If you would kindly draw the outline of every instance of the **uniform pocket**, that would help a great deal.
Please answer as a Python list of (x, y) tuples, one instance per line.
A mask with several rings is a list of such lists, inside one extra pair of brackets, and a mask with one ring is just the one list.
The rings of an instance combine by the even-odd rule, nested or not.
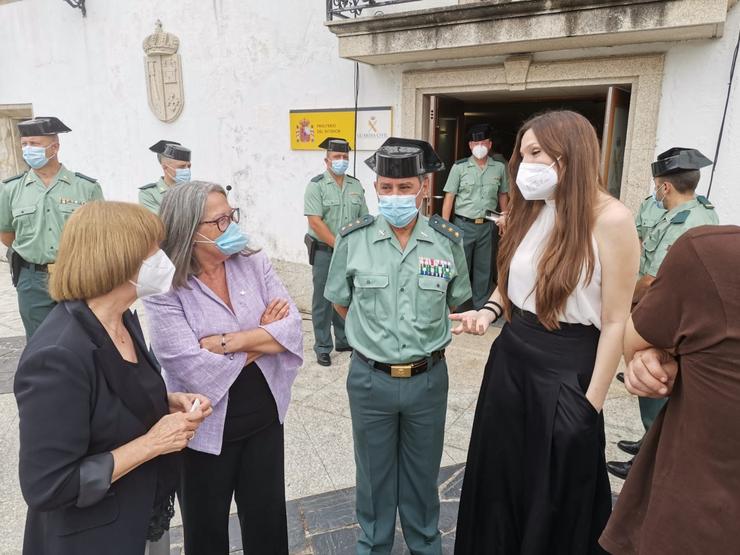
[(384, 301), (389, 302), (387, 289), (389, 284), (389, 276), (384, 274), (359, 274), (354, 276), (353, 284), (354, 284), (353, 304), (356, 303), (356, 308), (363, 312), (367, 313), (376, 314), (380, 319), (389, 317), (389, 311)]
[(81, 204), (69, 203), (60, 203), (58, 206), (58, 210), (62, 217), (65, 223), (71, 215), (79, 208), (80, 208)]
[(430, 322), (439, 320), (445, 317), (448, 281), (443, 278), (431, 276), (419, 276), (418, 282), (419, 294), (417, 298), (417, 313), (422, 320), (426, 322)]

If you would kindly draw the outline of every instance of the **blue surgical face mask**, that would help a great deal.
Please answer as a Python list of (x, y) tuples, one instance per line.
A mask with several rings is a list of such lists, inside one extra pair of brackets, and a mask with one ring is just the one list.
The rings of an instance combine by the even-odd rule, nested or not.
[(179, 184), (187, 182), (191, 180), (191, 168), (180, 168), (175, 170), (175, 177), (174, 175), (175, 182)]
[(199, 235), (205, 239), (204, 241), (196, 240), (195, 243), (210, 243), (215, 244), (218, 249), (225, 255), (229, 256), (240, 252), (246, 248), (248, 243), (248, 237), (239, 227), (236, 223), (232, 222), (224, 233), (213, 241), (199, 233)]
[(415, 195), (386, 195), (378, 196), (378, 206), (380, 214), (394, 227), (401, 228), (409, 224), (418, 213), (418, 208), (416, 205), (416, 201), (423, 188)]
[(652, 195), (653, 199), (656, 205), (659, 209), (665, 209), (664, 203), (665, 195), (666, 194), (664, 194), (662, 199), (658, 200), (657, 195), (657, 190), (653, 188)]
[(22, 149), (22, 154), (24, 159), (29, 166), (34, 169), (39, 169), (46, 165), (50, 159), (46, 157), (46, 151), (48, 147), (34, 146), (24, 146)]
[(332, 172), (336, 175), (344, 175), (347, 170), (349, 166), (349, 161), (344, 159), (339, 159), (337, 160), (332, 160), (331, 164), (332, 168)]

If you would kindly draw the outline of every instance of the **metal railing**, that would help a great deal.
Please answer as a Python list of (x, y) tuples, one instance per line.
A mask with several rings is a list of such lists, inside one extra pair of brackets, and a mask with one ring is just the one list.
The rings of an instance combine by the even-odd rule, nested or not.
[(326, 0), (326, 17), (328, 21), (335, 19), (347, 19), (360, 16), (364, 10), (370, 9), (381, 8), (387, 6), (419, 1), (420, 0)]

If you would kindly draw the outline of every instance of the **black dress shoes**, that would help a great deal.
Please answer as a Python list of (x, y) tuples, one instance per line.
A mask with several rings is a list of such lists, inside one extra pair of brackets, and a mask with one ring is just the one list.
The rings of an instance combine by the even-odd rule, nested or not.
[(317, 361), (319, 365), (324, 366), (331, 366), (331, 358), (329, 353), (321, 353), (317, 354)]
[(616, 379), (621, 382), (624, 383), (624, 373), (622, 372), (620, 372), (616, 374)]
[(642, 443), (642, 439), (636, 441), (632, 441), (622, 440), (617, 443), (617, 447), (623, 451), (629, 454), (634, 456), (638, 453)]
[(626, 479), (634, 459), (624, 462), (614, 461), (610, 461), (606, 463), (606, 465), (608, 472), (617, 477), (621, 479)]
[(345, 346), (347, 347), (339, 347), (335, 348), (335, 351), (338, 352), (352, 352), (353, 350), (353, 348), (349, 346)]

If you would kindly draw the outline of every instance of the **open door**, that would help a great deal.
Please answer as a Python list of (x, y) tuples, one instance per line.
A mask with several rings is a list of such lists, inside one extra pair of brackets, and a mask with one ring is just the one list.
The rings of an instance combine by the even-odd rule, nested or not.
[(20, 143), (20, 138), (17, 125), (20, 121), (32, 118), (32, 113), (30, 108), (20, 107), (6, 107), (0, 106), (0, 180), (14, 176), (28, 169), (23, 159)]
[(609, 193), (616, 198), (620, 199), (623, 167), (629, 114), (630, 92), (622, 87), (612, 86), (608, 90), (606, 104), (605, 120), (602, 141), (601, 164), (601, 175), (604, 183)]
[(427, 135), (431, 144), (445, 165), (445, 170), (432, 175), (430, 193), (425, 204), (425, 213), (428, 217), (434, 214), (440, 214), (444, 197), (443, 188), (452, 165), (457, 158), (464, 132), (464, 104), (460, 101), (452, 98), (435, 95), (429, 95), (429, 102)]

